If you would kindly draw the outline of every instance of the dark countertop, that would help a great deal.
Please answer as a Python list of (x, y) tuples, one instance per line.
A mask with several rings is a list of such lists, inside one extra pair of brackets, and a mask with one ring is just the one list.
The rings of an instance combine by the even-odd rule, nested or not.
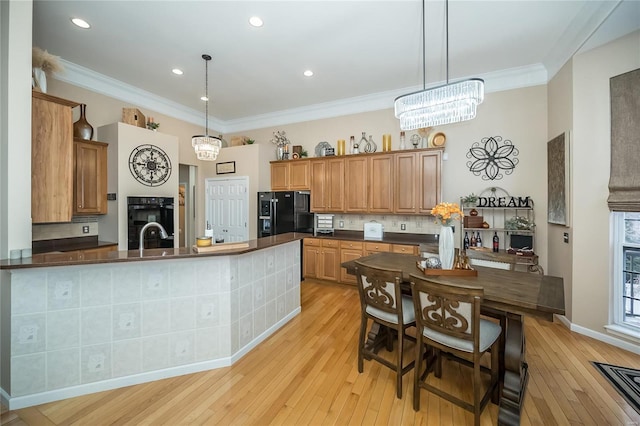
[(88, 236), (86, 237), (81, 237), (33, 241), (32, 244), (32, 251), (34, 255), (43, 253), (54, 252), (64, 252), (98, 248), (118, 245), (118, 243), (113, 242), (99, 241), (97, 236)]
[(384, 232), (382, 240), (364, 240), (364, 231), (335, 230), (333, 234), (319, 234), (313, 238), (330, 239), (335, 239), (355, 241), (366, 241), (396, 244), (419, 245), (422, 244), (433, 243), (437, 244), (437, 236), (433, 234), (422, 234), (398, 233)]
[(249, 247), (240, 249), (232, 249), (209, 253), (196, 253), (190, 248), (145, 249), (142, 253), (138, 250), (122, 251), (116, 251), (97, 253), (89, 259), (65, 260), (45, 260), (45, 254), (38, 254), (30, 258), (12, 260), (8, 259), (0, 260), (0, 269), (7, 270), (28, 268), (62, 266), (83, 265), (156, 260), (168, 260), (215, 256), (237, 255), (267, 248), (303, 239), (313, 235), (302, 233), (288, 233), (270, 237), (266, 237), (248, 241)]

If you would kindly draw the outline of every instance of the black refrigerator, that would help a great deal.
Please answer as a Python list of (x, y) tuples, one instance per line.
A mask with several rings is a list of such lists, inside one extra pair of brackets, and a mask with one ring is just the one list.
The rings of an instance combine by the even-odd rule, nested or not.
[(313, 215), (310, 211), (310, 193), (307, 191), (277, 191), (275, 192), (258, 192), (258, 238), (270, 236), (290, 232), (298, 232), (313, 233)]

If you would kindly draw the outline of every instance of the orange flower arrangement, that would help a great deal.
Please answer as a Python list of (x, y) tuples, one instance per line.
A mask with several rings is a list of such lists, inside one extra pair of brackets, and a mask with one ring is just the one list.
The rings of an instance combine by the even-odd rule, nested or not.
[(445, 226), (451, 226), (453, 220), (459, 220), (462, 214), (462, 211), (457, 203), (451, 203), (441, 202), (434, 207), (431, 211), (431, 215), (433, 215), (436, 219), (435, 223)]

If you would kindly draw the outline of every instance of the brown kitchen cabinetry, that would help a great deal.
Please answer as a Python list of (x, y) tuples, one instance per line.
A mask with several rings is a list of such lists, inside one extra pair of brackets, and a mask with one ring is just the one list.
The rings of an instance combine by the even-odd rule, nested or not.
[(118, 246), (116, 245), (109, 246), (106, 246), (80, 250), (76, 250), (61, 252), (49, 252), (36, 255), (46, 261), (71, 261), (80, 260), (97, 259), (98, 254), (107, 252), (116, 251)]
[(345, 157), (345, 212), (350, 213), (364, 213), (368, 212), (369, 169), (368, 164), (368, 157), (363, 155), (352, 155)]
[(429, 213), (434, 206), (440, 202), (441, 196), (441, 172), (442, 150), (425, 150), (414, 152), (402, 152), (395, 155), (395, 187), (394, 212), (401, 214), (420, 214)]
[[(359, 241), (340, 241), (340, 264), (349, 261), (353, 260), (358, 259), (363, 256), (363, 249), (364, 243)], [(340, 267), (340, 282), (348, 284), (356, 285), (357, 283), (356, 277), (354, 275), (348, 274), (346, 268)]]
[(391, 154), (372, 156), (368, 157), (369, 165), (369, 185), (368, 212), (373, 213), (393, 213), (394, 203), (394, 156)]
[(107, 214), (107, 148), (108, 144), (100, 142), (88, 141), (74, 139), (75, 154), (74, 159), (74, 169), (75, 173), (74, 186), (74, 209), (73, 213), (76, 215), (97, 214)]
[(391, 249), (390, 251), (394, 253), (408, 254), (413, 255), (418, 255), (419, 248), (415, 245), (393, 244), (392, 243)]
[(387, 243), (377, 242), (365, 242), (363, 255), (366, 256), (376, 253), (381, 252), (391, 252), (391, 244)]
[(339, 240), (324, 240), (312, 238), (304, 238), (303, 267), (303, 274), (305, 278), (316, 278), (331, 281), (338, 281), (339, 275)]
[(291, 160), (271, 162), (271, 188), (273, 191), (288, 190), (309, 190), (311, 185), (311, 179), (310, 160), (306, 159), (300, 159), (298, 160)]
[(72, 110), (79, 103), (38, 92), (32, 92), (32, 128), (31, 171), (32, 177), (31, 188), (31, 215), (32, 223), (70, 222), (73, 214), (73, 160), (74, 156)]
[(314, 160), (310, 161), (311, 173), (311, 212), (332, 212), (344, 210), (344, 158), (332, 158), (327, 160)]

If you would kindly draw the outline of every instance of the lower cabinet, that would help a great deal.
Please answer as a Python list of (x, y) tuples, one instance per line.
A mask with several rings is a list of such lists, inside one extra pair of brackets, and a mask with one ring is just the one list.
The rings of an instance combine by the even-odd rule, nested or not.
[(95, 259), (99, 253), (103, 253), (112, 251), (116, 251), (118, 247), (116, 244), (111, 246), (107, 246), (96, 248), (80, 250), (69, 251), (63, 252), (58, 252), (44, 253), (38, 256), (42, 256), (45, 261), (67, 261), (89, 259)]
[(305, 278), (316, 278), (331, 281), (338, 281), (340, 260), (339, 253), (339, 240), (322, 239), (312, 238), (304, 238), (303, 266), (303, 274)]
[(353, 285), (357, 284), (355, 276), (348, 274), (345, 268), (340, 267), (342, 263), (378, 252), (391, 252), (418, 255), (418, 245), (394, 244), (379, 242), (343, 240), (320, 238), (305, 238), (303, 244), (303, 277), (308, 278), (313, 278)]
[[(340, 265), (341, 263), (357, 259), (363, 256), (363, 247), (364, 243), (357, 241), (340, 241)], [(356, 277), (354, 275), (348, 274), (346, 268), (340, 267), (340, 282), (348, 284), (356, 285), (357, 283)]]

